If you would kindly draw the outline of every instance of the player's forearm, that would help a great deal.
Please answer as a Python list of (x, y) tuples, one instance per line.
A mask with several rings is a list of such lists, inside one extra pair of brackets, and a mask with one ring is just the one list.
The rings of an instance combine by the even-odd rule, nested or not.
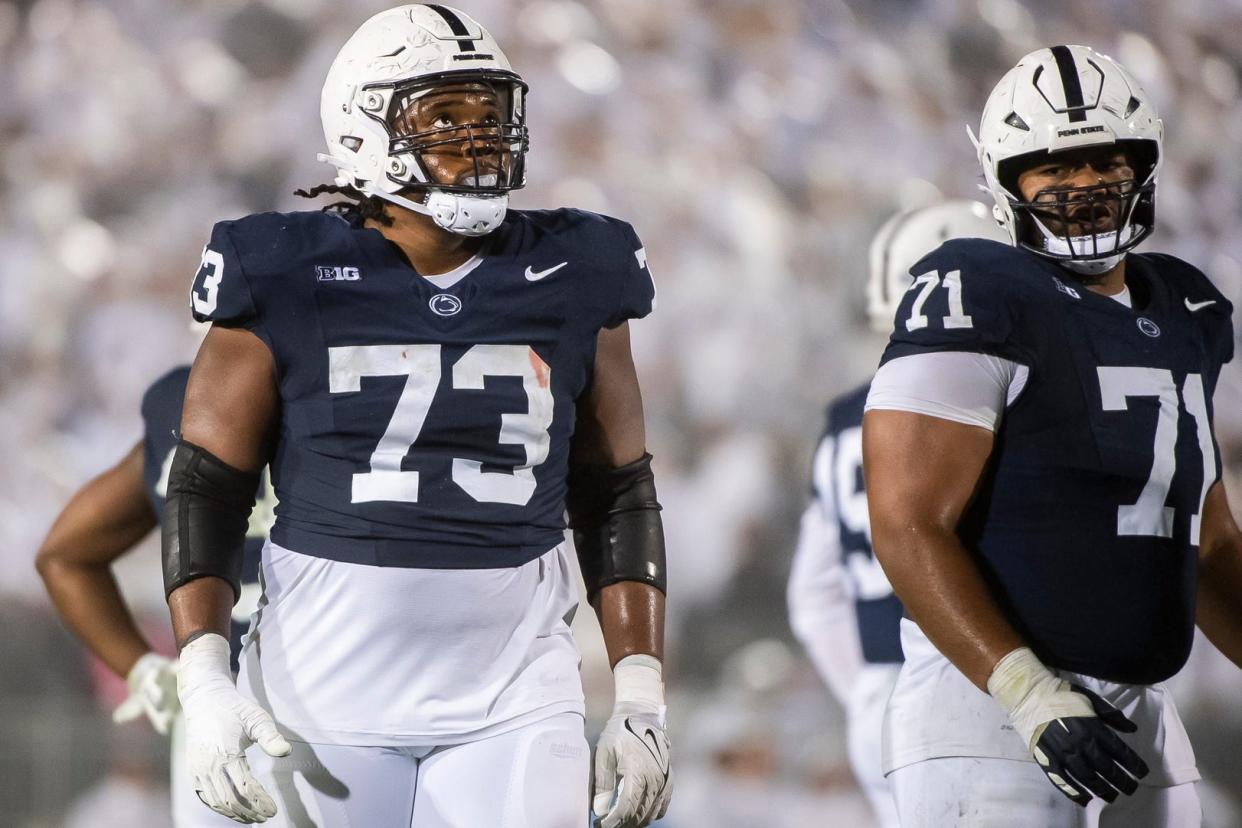
[(896, 592), (909, 614), (936, 647), (971, 681), (986, 692), (988, 679), (997, 663), (1007, 654), (1025, 643), (1004, 617), (972, 559), (955, 534), (941, 527), (895, 522), (878, 528), (873, 525), (874, 548)]
[(139, 631), (121, 596), (115, 579), (107, 566), (81, 565), (56, 556), (40, 557), (38, 568), (54, 604), (63, 621), (91, 652), (119, 676), (125, 677), (136, 661), (152, 648)]
[(179, 650), (191, 641), (205, 634), (214, 633), (228, 637), (230, 629), (230, 619), (235, 597), (232, 586), (221, 578), (207, 576), (192, 580), (173, 590), (167, 597), (177, 646)]
[(611, 667), (629, 655), (650, 655), (662, 661), (664, 654), (664, 631), (665, 597), (659, 590), (648, 584), (632, 581), (622, 581), (604, 587), (596, 594), (593, 605), (599, 619)]
[(845, 704), (864, 664), (859, 638), (857, 611), (848, 590), (843, 569), (835, 566), (830, 572), (819, 574), (813, 585), (799, 584), (788, 591), (791, 630), (804, 648), (817, 671), (839, 702)]
[(113, 562), (136, 545), (157, 523), (145, 493), (143, 481), (143, 446), (137, 443), (118, 463), (83, 486), (66, 505), (50, 529), (36, 557), (36, 566), (62, 619), (95, 655), (121, 676), (125, 676), (136, 660), (151, 649), (136, 627), (122, 599), (110, 568)]
[(1212, 643), (1235, 664), (1242, 666), (1242, 535), (1232, 515), (1223, 483), (1217, 480), (1208, 491), (1202, 507), (1195, 622)]
[(1242, 589), (1229, 591), (1216, 584), (1208, 584), (1201, 577), (1197, 594), (1196, 623), (1211, 643), (1237, 666), (1242, 667)]
[(836, 526), (829, 522), (819, 504), (811, 503), (803, 513), (786, 596), (791, 629), (804, 648), (821, 677), (839, 701), (845, 703), (864, 663), (860, 644), (857, 609), (843, 560), (843, 552)]
[(1238, 666), (1242, 667), (1242, 540), (1232, 533), (1226, 541), (1218, 542), (1208, 553), (1201, 555), (1196, 602), (1196, 623), (1213, 645)]

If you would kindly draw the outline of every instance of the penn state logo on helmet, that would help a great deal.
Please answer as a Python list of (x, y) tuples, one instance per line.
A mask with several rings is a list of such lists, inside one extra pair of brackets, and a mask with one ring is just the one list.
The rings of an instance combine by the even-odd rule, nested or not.
[[(510, 191), (524, 186), (528, 141), (524, 101), (527, 87), (488, 32), (479, 23), (461, 11), (442, 5), (406, 5), (380, 12), (362, 24), (341, 49), (329, 71), (321, 94), (321, 116), (328, 152), (318, 157), (337, 168), (336, 182), (431, 217), (440, 226), (454, 233), (478, 237), (497, 228), (505, 216)], [(471, 123), (455, 120), (451, 112), (429, 113), (425, 105), (433, 96), (466, 95), (493, 113)], [(449, 181), (436, 162), (446, 157), (467, 160)]]
[[(995, 216), (1007, 228), (1016, 244), (1083, 274), (1099, 274), (1113, 267), (1154, 229), (1155, 188), (1162, 157), (1163, 125), (1150, 99), (1132, 75), (1112, 59), (1085, 46), (1063, 45), (1030, 52), (999, 81), (986, 102), (975, 142), (987, 187), (995, 202)], [(1024, 200), (1016, 184), (1018, 171), (1039, 155), (1114, 144), (1123, 147), (1134, 178), (1101, 186), (1065, 188), (1033, 201)], [(1070, 235), (1070, 227), (1078, 226), (1069, 212), (1084, 209), (1117, 215), (1111, 228), (1086, 235)], [(1065, 227), (1062, 233), (1050, 228)]]

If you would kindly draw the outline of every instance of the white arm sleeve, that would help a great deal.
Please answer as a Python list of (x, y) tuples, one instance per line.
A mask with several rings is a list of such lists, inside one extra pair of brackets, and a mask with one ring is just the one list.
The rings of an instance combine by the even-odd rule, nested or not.
[(865, 409), (900, 410), (946, 419), (995, 431), (1006, 407), (1016, 401), (1026, 384), (1029, 373), (1028, 367), (994, 355), (969, 352), (946, 351), (915, 354), (895, 359), (883, 365), (873, 379)]
[(808, 505), (801, 518), (799, 535), (787, 591), (791, 628), (807, 652), (812, 663), (835, 697), (842, 705), (846, 704), (863, 663), (853, 596), (844, 563), (831, 491), (822, 488), (831, 485), (831, 476), (818, 473), (831, 456), (831, 442), (829, 438), (822, 443), (816, 457), (816, 499)]

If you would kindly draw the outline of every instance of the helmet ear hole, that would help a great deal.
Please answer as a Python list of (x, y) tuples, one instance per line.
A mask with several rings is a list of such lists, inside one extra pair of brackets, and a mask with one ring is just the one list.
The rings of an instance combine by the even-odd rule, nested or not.
[(341, 145), (351, 152), (357, 152), (360, 148), (363, 142), (363, 141), (360, 137), (346, 135), (339, 138)]

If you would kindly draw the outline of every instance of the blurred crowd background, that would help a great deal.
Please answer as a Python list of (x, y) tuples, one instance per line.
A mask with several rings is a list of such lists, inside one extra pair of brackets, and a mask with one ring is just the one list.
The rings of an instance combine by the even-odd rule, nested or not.
[[(671, 581), (668, 680), (678, 788), (666, 825), (714, 828), (868, 825), (869, 817), (846, 764), (842, 718), (789, 633), (783, 594), (823, 404), (870, 375), (884, 343), (864, 325), (866, 243), (889, 213), (941, 196), (986, 198), (968, 136), (991, 86), (1023, 53), (1059, 42), (1088, 44), (1117, 58), (1143, 82), (1166, 120), (1166, 159), (1158, 190), (1159, 230), (1145, 248), (1173, 252), (1204, 268), (1236, 303), (1242, 290), (1242, 74), (1242, 6), (1235, 0), (1039, 0), (456, 0), (492, 30), (531, 87), (529, 186), (512, 200), (517, 207), (576, 206), (625, 217), (643, 236), (660, 293), (658, 311), (633, 328), (669, 542)], [(143, 722), (116, 728), (108, 718), (124, 687), (85, 655), (57, 622), (32, 564), (40, 539), (73, 490), (119, 458), (140, 436), (139, 398), (148, 382), (194, 353), (185, 295), (213, 221), (255, 211), (315, 208), (291, 191), (331, 180), (320, 163), (319, 88), (332, 56), (361, 20), (388, 5), (370, 0), (4, 0), (0, 10), (0, 823), (16, 826), (166, 826), (166, 746)], [(1174, 689), (1200, 758), (1209, 826), (1242, 825), (1240, 672), (1201, 645)], [(116, 568), (152, 639), (170, 647), (154, 537)], [(1217, 428), (1229, 469), (1242, 470), (1242, 374), (1234, 363), (1217, 393)], [(611, 687), (591, 612), (579, 613), (593, 732), (609, 712)]]

